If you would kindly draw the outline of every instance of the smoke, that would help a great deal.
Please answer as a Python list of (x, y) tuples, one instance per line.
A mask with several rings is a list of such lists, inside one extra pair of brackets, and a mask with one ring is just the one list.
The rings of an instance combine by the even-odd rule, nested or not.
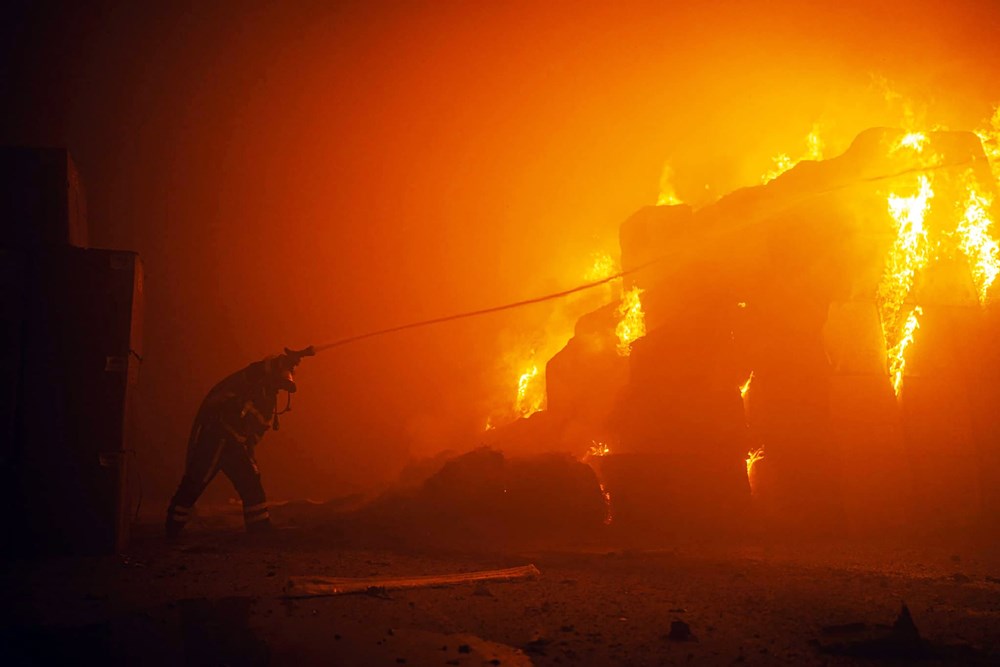
[[(34, 4), (6, 17), (1, 89), (7, 110), (1, 138), (8, 143), (65, 144), (74, 154), (86, 184), (94, 245), (139, 250), (148, 270), (141, 455), (150, 496), (165, 496), (180, 476), (188, 427), (203, 393), (227, 372), (277, 350), (527, 297), (576, 284), (593, 251), (617, 255), (617, 225), (640, 206), (657, 204), (664, 162), (669, 162), (677, 198), (697, 204), (758, 181), (777, 154), (805, 152), (804, 140), (818, 123), (827, 156), (837, 155), (864, 127), (912, 122), (975, 128), (1000, 97), (994, 3), (910, 3), (903, 7), (874, 7), (867, 3), (699, 3), (588, 7), (508, 3), (501, 6), (288, 3), (252, 9), (214, 3), (153, 8), (140, 3), (109, 2), (62, 13)], [(294, 411), (259, 449), (265, 481), (273, 495), (325, 497), (388, 478), (410, 453), (474, 437), (496, 395), (507, 395), (506, 352), (560, 336), (578, 312), (567, 304), (508, 313), (368, 342), (302, 364)]]

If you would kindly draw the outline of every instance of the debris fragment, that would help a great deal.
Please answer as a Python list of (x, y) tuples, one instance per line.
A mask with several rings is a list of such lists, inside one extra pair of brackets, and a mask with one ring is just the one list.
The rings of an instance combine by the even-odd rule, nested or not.
[(850, 640), (828, 645), (819, 645), (821, 652), (830, 654), (875, 659), (920, 659), (933, 657), (934, 653), (929, 645), (922, 639), (905, 602), (901, 608), (900, 612), (891, 628), (883, 625), (873, 627), (870, 632), (864, 623), (849, 624), (844, 626), (832, 626), (843, 630), (850, 629), (861, 636)]
[(526, 644), (523, 649), (527, 654), (531, 655), (546, 656), (546, 647), (552, 642), (546, 638), (538, 638), (531, 641)]
[(287, 597), (306, 597), (336, 595), (354, 593), (364, 593), (385, 595), (387, 591), (414, 588), (448, 586), (477, 582), (494, 581), (499, 582), (508, 581), (529, 580), (540, 576), (540, 571), (533, 564), (519, 567), (464, 573), (402, 577), (337, 578), (312, 576), (291, 576), (283, 589)]
[(679, 641), (683, 642), (692, 641), (697, 641), (697, 639), (692, 633), (690, 627), (685, 621), (675, 620), (671, 622), (670, 632), (667, 636), (667, 638), (672, 641)]

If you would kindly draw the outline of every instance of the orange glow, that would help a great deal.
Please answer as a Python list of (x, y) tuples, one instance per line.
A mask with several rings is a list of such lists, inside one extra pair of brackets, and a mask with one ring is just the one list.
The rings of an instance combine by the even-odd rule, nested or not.
[[(899, 162), (935, 151), (934, 127), (977, 128), (993, 167), (1000, 170), (997, 3), (908, 3), (904, 9), (849, 3), (759, 5), (692, 3), (621, 8), (587, 3), (568, 12), (552, 3), (450, 3), (432, 8), (374, 3), (275, 3), (247, 12), (236, 3), (195, 3), (188, 9), (97, 14), (71, 45), (9, 80), (12, 87), (42, 101), (70, 99), (33, 118), (31, 100), (11, 100), (8, 143), (66, 140), (75, 148), (85, 188), (93, 199), (93, 239), (142, 251), (150, 276), (146, 335), (151, 354), (142, 379), (156, 408), (140, 415), (140, 432), (164, 433), (142, 464), (156, 490), (175, 485), (194, 396), (229, 371), (273, 351), (551, 292), (583, 283), (595, 251), (619, 263), (619, 225), (646, 204), (666, 221), (671, 203), (700, 206), (734, 192), (732, 211), (751, 241), (770, 208), (743, 209), (774, 155), (791, 162), (840, 155), (866, 127), (900, 127), (929, 137), (921, 153), (904, 145)], [(586, 360), (631, 371), (612, 348), (629, 350), (639, 331), (620, 339), (616, 308), (631, 281), (551, 303), (366, 341), (302, 366), (295, 410), (260, 451), (269, 494), (279, 497), (319, 496), (387, 480), (408, 456), (462, 448), (527, 414), (557, 406), (556, 383), (546, 364), (571, 339), (578, 319), (610, 302), (605, 330), (584, 332), (609, 358)], [(888, 357), (915, 305), (924, 307), (907, 374), (936, 314), (917, 281), (905, 296), (873, 295), (894, 240), (887, 197), (911, 198), (921, 190), (915, 172), (891, 180), (851, 185), (816, 204), (797, 200), (788, 220), (796, 235), (828, 201), (843, 206), (864, 238), (850, 244), (874, 264), (837, 298), (877, 303), (887, 339), (872, 355), (888, 386)], [(982, 175), (974, 194), (952, 195), (947, 170), (934, 170), (927, 253), (929, 270), (938, 238), (960, 227), (950, 242), (974, 259), (970, 300), (996, 298), (997, 191)], [(757, 291), (785, 279), (765, 255), (778, 234), (738, 251), (755, 283), (718, 298), (753, 303), (745, 319), (767, 339), (772, 295)], [(662, 265), (637, 275), (649, 339), (669, 318), (672, 295), (656, 291)], [(684, 262), (700, 253), (697, 224), (690, 235), (649, 224), (651, 255), (667, 248)], [(35, 22), (43, 33), (67, 23), (35, 11), (22, 40), (43, 56), (56, 39), (34, 39)], [(848, 197), (880, 189), (877, 204), (855, 213)], [(746, 397), (764, 410), (766, 365)], [(725, 392), (739, 387), (752, 367), (720, 374)], [(715, 263), (733, 249), (722, 220)], [(721, 274), (718, 282), (736, 289), (738, 277)], [(570, 441), (586, 450), (591, 431)], [(616, 454), (630, 445), (609, 439)], [(629, 268), (646, 260), (633, 251)], [(774, 204), (787, 203), (776, 186)]]
[(754, 375), (755, 374), (751, 371), (750, 375), (744, 383), (739, 387), (740, 391), (741, 397), (745, 399), (750, 388)]
[(646, 334), (645, 319), (640, 297), (643, 292), (642, 288), (634, 287), (625, 294), (618, 309), (618, 313), (621, 318), (616, 328), (616, 335), (618, 339), (617, 351), (620, 356), (629, 356), (631, 352), (631, 347), (634, 342)]

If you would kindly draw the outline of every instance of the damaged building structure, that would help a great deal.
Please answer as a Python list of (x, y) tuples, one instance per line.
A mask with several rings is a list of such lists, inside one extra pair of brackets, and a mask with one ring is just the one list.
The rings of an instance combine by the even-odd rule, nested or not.
[(804, 161), (769, 182), (737, 191), (697, 210), (685, 204), (643, 207), (620, 226), (623, 291), (640, 289), (647, 330), (625, 357), (616, 351), (617, 303), (580, 317), (573, 338), (546, 365), (547, 410), (486, 434), (485, 442), (499, 448), (585, 451), (597, 443), (603, 449), (589, 460), (610, 496), (615, 518), (624, 526), (653, 526), (668, 533), (758, 525), (823, 534), (876, 534), (892, 530), (927, 535), (996, 525), (1000, 514), (1000, 370), (1000, 318), (989, 296), (998, 249), (990, 230), (996, 185), (980, 136), (967, 132), (917, 133), (879, 127), (861, 133), (841, 156), (821, 161)]

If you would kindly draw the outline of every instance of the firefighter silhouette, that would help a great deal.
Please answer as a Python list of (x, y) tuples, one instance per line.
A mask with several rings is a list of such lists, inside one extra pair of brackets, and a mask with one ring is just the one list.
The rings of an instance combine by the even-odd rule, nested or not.
[(195, 502), (220, 470), (230, 479), (242, 501), (245, 524), (248, 532), (271, 529), (269, 510), (253, 450), (269, 429), (278, 427), (277, 399), (279, 391), (295, 392), (294, 369), (303, 356), (312, 356), (313, 349), (294, 351), (286, 349), (284, 354), (266, 357), (225, 378), (213, 387), (203, 401), (194, 421), (189, 439), (185, 471), (179, 486), (170, 503), (166, 519), (167, 537), (176, 537), (191, 517)]

